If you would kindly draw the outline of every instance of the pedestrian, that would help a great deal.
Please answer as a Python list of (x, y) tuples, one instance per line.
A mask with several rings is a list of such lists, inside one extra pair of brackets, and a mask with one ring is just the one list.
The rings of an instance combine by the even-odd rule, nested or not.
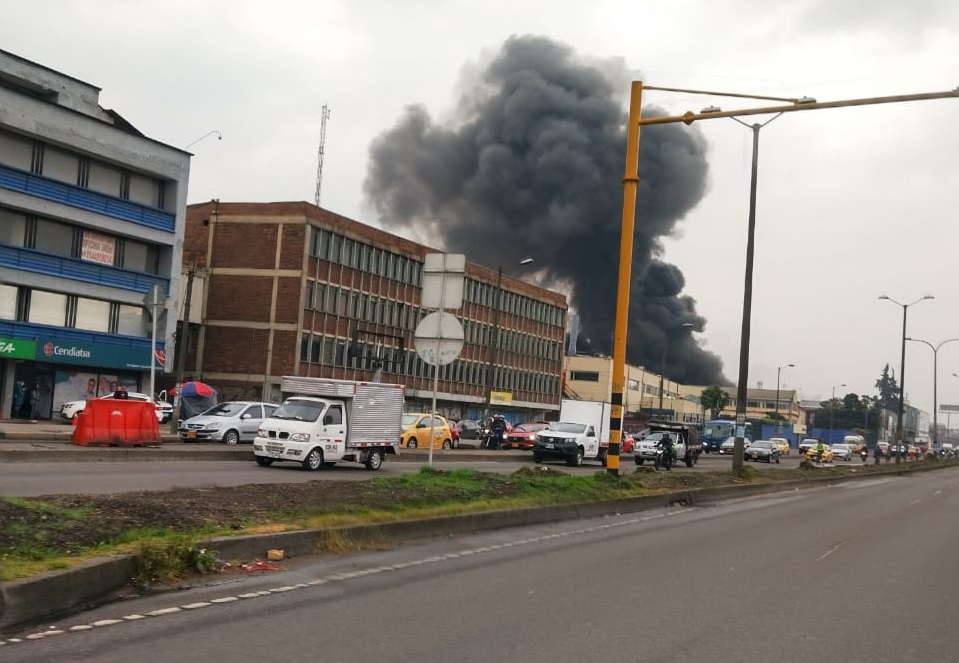
[(882, 450), (878, 442), (873, 452), (874, 460), (874, 464), (878, 465), (880, 462), (883, 455)]
[(11, 414), (11, 418), (17, 418), (22, 417), (24, 404), (26, 397), (26, 390), (23, 381), (16, 381), (14, 385), (12, 407)]
[(30, 392), (30, 418), (33, 420), (37, 420), (39, 416), (40, 394), (39, 383), (35, 383)]

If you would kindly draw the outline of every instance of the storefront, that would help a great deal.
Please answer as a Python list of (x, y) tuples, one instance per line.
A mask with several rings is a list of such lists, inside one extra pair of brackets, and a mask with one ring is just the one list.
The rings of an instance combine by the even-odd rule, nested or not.
[[(150, 348), (98, 343), (67, 341), (50, 338), (39, 338), (35, 340), (8, 339), (0, 338), (0, 411), (3, 417), (37, 420), (58, 418), (61, 405), (65, 402), (93, 398), (111, 393), (120, 385), (131, 391), (142, 391), (140, 384), (149, 385)], [(156, 371), (162, 370), (162, 351), (158, 351), (159, 358), (154, 358)]]

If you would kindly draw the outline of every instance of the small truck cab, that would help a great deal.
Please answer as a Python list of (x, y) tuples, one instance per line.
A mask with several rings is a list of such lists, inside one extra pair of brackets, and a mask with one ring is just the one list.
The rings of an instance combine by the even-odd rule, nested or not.
[(405, 389), (402, 385), (300, 377), (283, 377), (281, 389), (284, 394), (290, 394), (268, 419), (264, 419), (253, 442), (253, 450), (257, 464), (267, 467), (278, 461), (300, 462), (305, 469), (314, 471), (341, 461), (360, 462), (370, 470), (379, 470), (386, 455), (398, 454)]

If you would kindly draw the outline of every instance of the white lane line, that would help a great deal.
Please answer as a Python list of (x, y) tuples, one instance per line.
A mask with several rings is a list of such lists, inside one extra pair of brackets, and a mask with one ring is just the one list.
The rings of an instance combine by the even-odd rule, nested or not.
[(934, 492), (933, 495), (936, 496), (940, 495), (942, 492), (942, 490), (938, 490)]
[(823, 554), (815, 560), (818, 562), (822, 561), (835, 552), (844, 544), (838, 543)]
[(917, 499), (910, 503), (910, 506), (914, 505), (919, 504), (921, 500)]
[[(424, 565), (440, 563), (448, 560), (520, 546), (525, 546), (568, 537), (600, 532), (615, 528), (619, 528), (695, 511), (696, 507), (683, 507), (658, 514), (632, 518), (614, 523), (606, 523), (582, 529), (556, 532), (513, 542), (462, 550), (457, 552), (400, 563), (329, 575), (312, 581), (230, 596), (224, 596), (207, 601), (160, 609), (142, 614), (127, 615), (119, 619), (103, 619), (87, 624), (73, 626), (66, 631), (59, 630), (39, 632), (23, 637), (0, 640), (0, 646), (38, 640), (48, 636), (81, 632), (131, 621), (158, 617), (238, 601), (242, 599), (253, 599), (333, 582), (341, 581)], [(824, 558), (839, 548), (840, 544), (819, 558)]]

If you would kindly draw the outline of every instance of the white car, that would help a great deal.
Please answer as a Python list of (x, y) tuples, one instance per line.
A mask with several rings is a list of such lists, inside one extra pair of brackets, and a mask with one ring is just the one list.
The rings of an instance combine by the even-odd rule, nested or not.
[(834, 460), (838, 460), (851, 461), (853, 455), (852, 446), (848, 444), (833, 444), (831, 447), (834, 454)]
[[(735, 439), (734, 435), (726, 439), (721, 445), (719, 451), (720, 454), (732, 454), (734, 451)], [(744, 449), (750, 448), (751, 442), (748, 438), (744, 438)]]
[[(63, 403), (60, 409), (60, 415), (63, 419), (72, 420), (76, 415), (84, 410), (87, 402), (86, 400), (77, 400)], [(155, 402), (157, 418), (160, 423), (166, 423), (173, 417), (173, 406), (165, 401)], [(148, 395), (137, 392), (127, 392), (128, 399), (134, 400), (154, 402)], [(100, 399), (112, 399), (116, 397), (112, 394), (100, 397)]]
[(278, 406), (275, 404), (259, 402), (235, 402), (223, 402), (200, 414), (180, 422), (178, 429), (181, 439), (185, 442), (194, 442), (209, 440), (234, 445), (240, 442), (252, 442), (264, 419), (270, 417)]

